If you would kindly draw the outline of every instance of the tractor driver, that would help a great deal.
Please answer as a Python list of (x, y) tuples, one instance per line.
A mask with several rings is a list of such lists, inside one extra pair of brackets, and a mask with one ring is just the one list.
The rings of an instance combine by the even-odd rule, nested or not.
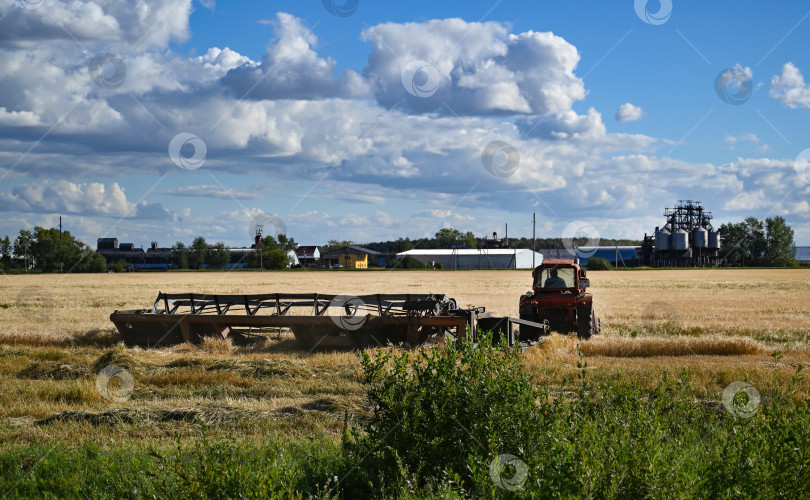
[(544, 284), (544, 288), (567, 288), (567, 285), (564, 279), (558, 276), (558, 270), (553, 268), (550, 272), (550, 277), (546, 279)]

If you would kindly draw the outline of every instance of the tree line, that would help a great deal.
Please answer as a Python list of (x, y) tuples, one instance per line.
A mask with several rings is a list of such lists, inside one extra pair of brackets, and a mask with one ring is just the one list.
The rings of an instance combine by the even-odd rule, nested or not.
[[(66, 272), (85, 273), (113, 271), (125, 272), (130, 264), (124, 259), (108, 263), (105, 258), (87, 245), (73, 237), (69, 231), (60, 231), (55, 228), (46, 229), (37, 225), (33, 230), (21, 229), (14, 239), (7, 235), (0, 239), (0, 269), (47, 272)], [(230, 251), (223, 242), (208, 244), (203, 236), (198, 236), (188, 245), (178, 241), (171, 249), (170, 263), (180, 269), (225, 268), (231, 261)], [(276, 239), (270, 236), (264, 238), (258, 248), (246, 253), (244, 265), (249, 268), (284, 269), (290, 265), (288, 252), (295, 249), (297, 245), (294, 239), (282, 234)]]
[[(464, 232), (453, 228), (442, 228), (434, 234), (432, 238), (423, 238), (411, 239), (407, 237), (393, 240), (365, 243), (359, 246), (386, 254), (394, 254), (414, 249), (440, 249), (456, 247), (461, 248), (482, 248), (484, 244), (484, 239), (476, 237), (471, 231)], [(564, 238), (559, 238), (536, 238), (534, 242), (534, 249), (566, 249)], [(596, 245), (611, 246), (632, 246), (641, 244), (641, 240), (601, 238)], [(533, 249), (533, 243), (532, 238), (522, 237), (518, 238), (509, 238), (507, 243), (508, 248), (523, 249)], [(330, 240), (326, 245), (319, 247), (321, 254), (344, 246), (357, 244), (351, 241), (344, 241)], [(574, 238), (573, 243), (576, 247), (589, 244), (588, 238)]]
[(106, 260), (84, 243), (74, 238), (69, 231), (60, 231), (55, 228), (46, 229), (37, 225), (33, 231), (21, 229), (18, 234), (13, 240), (7, 235), (0, 239), (0, 268), (9, 269), (38, 270), (42, 272), (103, 272), (107, 270)]
[[(179, 241), (172, 246), (172, 264), (180, 269), (201, 269), (205, 267), (220, 269), (224, 268), (231, 262), (231, 253), (222, 241), (211, 245), (201, 236), (197, 236), (189, 245)], [(245, 254), (244, 266), (249, 268), (278, 269), (284, 269), (291, 264), (288, 254), (298, 246), (293, 239), (281, 233), (276, 240), (271, 236), (264, 237), (257, 248), (251, 247), (254, 251)]]
[(788, 267), (797, 265), (795, 258), (796, 248), (794, 241), (794, 231), (786, 223), (783, 217), (768, 217), (763, 221), (751, 216), (739, 223), (727, 223), (720, 226), (720, 232), (722, 239), (722, 248), (724, 264), (731, 266), (776, 267)]

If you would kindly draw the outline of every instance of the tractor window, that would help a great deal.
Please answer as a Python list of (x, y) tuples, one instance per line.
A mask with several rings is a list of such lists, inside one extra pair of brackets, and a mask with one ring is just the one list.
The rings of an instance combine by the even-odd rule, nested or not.
[(546, 288), (550, 289), (567, 288), (573, 288), (575, 284), (574, 268), (550, 268), (548, 269), (542, 269), (540, 273), (538, 274), (535, 288)]

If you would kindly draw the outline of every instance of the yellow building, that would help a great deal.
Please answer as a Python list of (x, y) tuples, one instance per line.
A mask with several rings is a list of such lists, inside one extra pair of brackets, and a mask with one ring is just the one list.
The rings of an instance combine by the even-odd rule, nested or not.
[(345, 268), (364, 269), (368, 268), (368, 254), (344, 254), (341, 259), (341, 263)]
[(353, 246), (346, 246), (323, 254), (321, 258), (327, 262), (333, 267), (341, 267), (349, 269), (367, 269), (369, 266), (369, 256), (376, 258), (380, 253), (375, 251), (361, 247)]

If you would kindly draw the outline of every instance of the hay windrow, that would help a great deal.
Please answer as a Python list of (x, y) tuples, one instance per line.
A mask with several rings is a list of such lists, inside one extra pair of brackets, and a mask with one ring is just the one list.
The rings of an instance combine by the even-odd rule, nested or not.
[(707, 337), (640, 337), (636, 338), (618, 337), (605, 337), (592, 339), (591, 341), (582, 343), (581, 348), (582, 352), (588, 356), (621, 357), (625, 358), (667, 356), (699, 356), (704, 355), (723, 356), (760, 355), (769, 351), (759, 342), (750, 338), (740, 337), (711, 336)]

